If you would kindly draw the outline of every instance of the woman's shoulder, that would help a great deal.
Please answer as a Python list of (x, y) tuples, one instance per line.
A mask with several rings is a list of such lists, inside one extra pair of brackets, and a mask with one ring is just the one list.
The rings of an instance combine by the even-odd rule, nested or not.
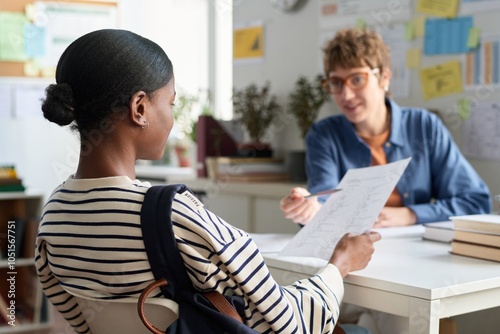
[(431, 111), (427, 109), (419, 107), (400, 107), (400, 109), (403, 121), (413, 123), (417, 122), (424, 123), (437, 124), (441, 123), (441, 121), (437, 111)]
[(321, 132), (325, 131), (329, 133), (332, 133), (331, 129), (335, 129), (339, 130), (345, 127), (347, 123), (346, 124), (347, 121), (343, 115), (339, 114), (337, 115), (332, 115), (324, 118), (317, 121), (313, 124), (312, 129), (317, 132)]
[(214, 249), (218, 249), (238, 239), (244, 238), (248, 238), (247, 233), (232, 225), (216, 214), (205, 208), (203, 202), (187, 190), (185, 192), (177, 193), (172, 204), (173, 213), (172, 218), (178, 226), (183, 226), (183, 235), (188, 235), (192, 233), (202, 237), (202, 239), (209, 243)]
[(117, 198), (133, 198), (139, 200), (143, 197), (151, 185), (147, 182), (142, 182), (138, 180), (132, 180), (129, 178), (124, 176), (89, 179), (76, 179), (72, 176), (71, 176), (56, 188), (49, 197), (49, 202), (56, 199), (78, 200), (79, 199), (106, 198), (110, 199)]
[(331, 115), (323, 118), (315, 122), (315, 124), (319, 125), (328, 124), (341, 124), (345, 118), (342, 114), (338, 114), (334, 115)]

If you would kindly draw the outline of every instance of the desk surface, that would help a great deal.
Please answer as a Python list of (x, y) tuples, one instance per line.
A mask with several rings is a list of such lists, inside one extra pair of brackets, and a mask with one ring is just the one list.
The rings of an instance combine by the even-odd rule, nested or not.
[[(375, 252), (367, 268), (349, 274), (344, 281), (348, 284), (395, 293), (428, 300), (432, 300), (493, 289), (498, 289), (500, 285), (500, 263), (476, 259), (450, 254), (450, 244), (421, 240), (421, 238), (394, 238), (380, 241), (376, 243)], [(311, 275), (326, 264), (326, 261), (312, 258), (288, 257), (279, 257), (275, 254), (263, 254), (268, 266), (297, 273)]]

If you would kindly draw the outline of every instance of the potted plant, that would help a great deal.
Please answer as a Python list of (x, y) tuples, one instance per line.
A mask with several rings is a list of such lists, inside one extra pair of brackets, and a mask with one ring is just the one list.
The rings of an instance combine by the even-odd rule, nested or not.
[(275, 96), (270, 94), (270, 84), (266, 83), (263, 87), (259, 88), (256, 84), (251, 84), (241, 90), (233, 89), (233, 108), (234, 114), (238, 116), (241, 123), (248, 133), (251, 142), (242, 143), (239, 148), (240, 155), (247, 156), (253, 156), (268, 157), (272, 156), (272, 151), (269, 143), (263, 143), (262, 139), (268, 129), (277, 115), (281, 112), (282, 108), (277, 102)]
[(178, 161), (179, 167), (191, 167), (191, 162), (189, 158), (189, 150), (194, 140), (196, 120), (198, 116), (194, 108), (199, 101), (198, 96), (181, 91), (176, 94), (177, 95), (174, 107), (172, 109), (175, 122), (175, 126), (177, 130), (175, 137), (172, 141), (173, 145)]
[[(310, 126), (315, 122), (321, 107), (328, 98), (328, 93), (323, 89), (322, 84), (323, 77), (318, 75), (310, 82), (306, 76), (300, 76), (296, 82), (294, 88), (288, 97), (287, 112), (293, 115), (297, 122), (302, 140), (304, 141)], [(289, 172), (291, 180), (301, 182), (306, 181), (305, 164), (305, 150), (291, 151), (288, 156), (289, 160)]]

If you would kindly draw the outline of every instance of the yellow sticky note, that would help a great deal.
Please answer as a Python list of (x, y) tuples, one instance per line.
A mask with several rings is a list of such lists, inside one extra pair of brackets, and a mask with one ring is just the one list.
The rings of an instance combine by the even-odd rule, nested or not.
[(419, 68), (420, 66), (421, 54), (421, 50), (417, 48), (413, 48), (408, 50), (406, 56), (406, 66), (409, 68)]
[(410, 41), (414, 39), (414, 27), (413, 22), (406, 22), (404, 25), (404, 32), (405, 36), (404, 37), (406, 41)]
[(44, 77), (55, 77), (56, 70), (55, 67), (42, 67), (41, 70), (41, 75)]
[(467, 98), (463, 98), (458, 101), (458, 113), (461, 119), (462, 118), (464, 120), (468, 119), (470, 117), (471, 111), (470, 106), (470, 102)]
[(263, 26), (252, 26), (254, 27), (249, 27), (237, 29), (234, 30), (233, 35), (233, 59), (259, 58), (263, 57), (264, 49), (264, 30)]
[(413, 19), (414, 33), (415, 38), (423, 37), (425, 33), (425, 16), (418, 16)]
[(424, 100), (428, 100), (462, 92), (463, 88), (460, 61), (451, 61), (439, 65), (423, 69), (420, 72), (420, 77), (423, 96)]
[(458, 7), (459, 3), (459, 0), (418, 0), (417, 5), (417, 11), (421, 13), (436, 16), (448, 18), (453, 18), (457, 16)]
[(24, 75), (28, 77), (38, 77), (40, 73), (40, 70), (39, 66), (36, 62), (32, 61), (29, 61), (24, 63), (23, 68)]
[(34, 4), (26, 4), (25, 8), (25, 12), (26, 16), (30, 21), (34, 21), (34, 19), (37, 13), (37, 11)]
[(472, 27), (469, 31), (467, 43), (467, 47), (471, 49), (474, 49), (478, 47), (480, 38), (480, 32), (479, 28), (475, 27)]
[(356, 27), (361, 28), (359, 29), (364, 29), (366, 26), (366, 22), (364, 18), (358, 18), (356, 22)]

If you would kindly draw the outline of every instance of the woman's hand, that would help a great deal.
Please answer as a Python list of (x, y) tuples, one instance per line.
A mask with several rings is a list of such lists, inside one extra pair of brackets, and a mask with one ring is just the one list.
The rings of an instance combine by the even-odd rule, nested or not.
[(414, 212), (407, 207), (384, 207), (378, 217), (373, 227), (376, 228), (384, 227), (405, 226), (412, 225), (417, 222), (417, 217)]
[(374, 251), (374, 242), (375, 242), (381, 239), (381, 235), (375, 231), (368, 234), (355, 235), (348, 233), (341, 238), (337, 244), (331, 257), (329, 262), (337, 267), (342, 277), (345, 277), (349, 272), (365, 268), (369, 262)]
[(318, 202), (317, 197), (306, 199), (304, 197), (310, 194), (306, 189), (299, 187), (291, 189), (291, 190), (289, 195), (281, 199), (280, 204), (280, 209), (285, 213), (285, 218), (290, 219), (294, 222), (300, 224), (304, 225), (308, 223), (320, 209), (322, 204)]

